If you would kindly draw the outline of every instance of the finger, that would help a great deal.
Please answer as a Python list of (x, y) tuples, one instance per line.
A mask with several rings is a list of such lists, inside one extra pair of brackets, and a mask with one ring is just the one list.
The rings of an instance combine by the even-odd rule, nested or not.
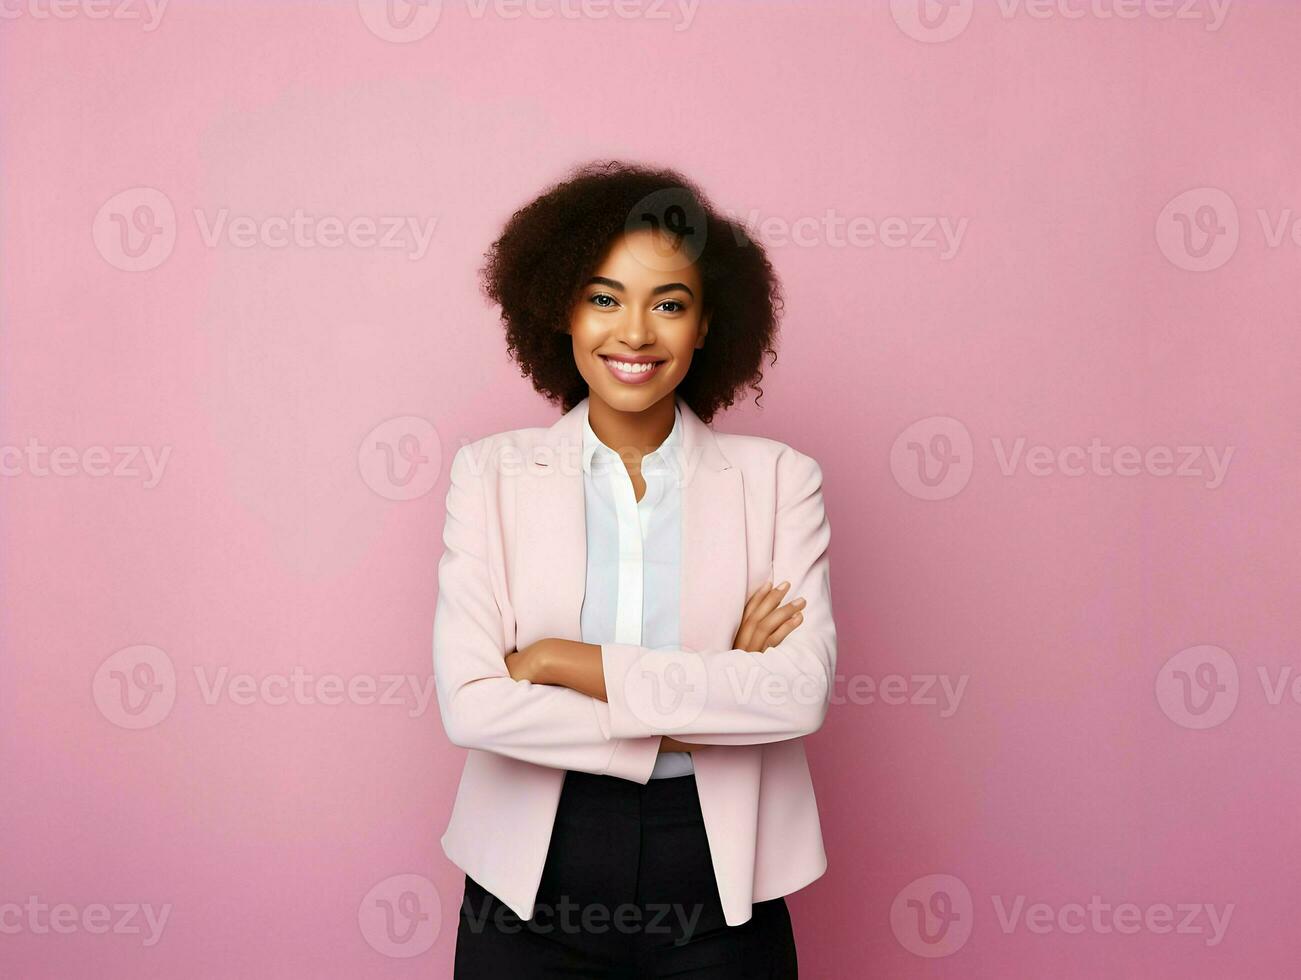
[(756, 643), (760, 638), (758, 633), (760, 620), (752, 615), (740, 625), (734, 644), (734, 648), (754, 652)]
[(803, 622), (803, 615), (797, 613), (775, 630), (767, 639), (765, 649), (777, 646), (795, 629)]
[(756, 631), (760, 635), (768, 636), (792, 616), (802, 611), (806, 604), (804, 598), (799, 598), (774, 610), (761, 620)]
[(750, 652), (762, 652), (776, 643), (770, 638), (775, 630), (782, 626), (793, 616), (798, 614), (805, 604), (803, 599), (797, 599), (792, 602), (774, 610), (755, 624), (750, 636), (750, 644), (748, 648)]
[(784, 582), (771, 590), (756, 606), (753, 612), (754, 618), (761, 619), (776, 609), (785, 597), (790, 587), (790, 582)]
[(762, 650), (761, 643), (765, 635), (759, 623), (775, 609), (790, 587), (790, 582), (784, 582), (776, 587), (758, 591), (749, 604), (734, 642), (736, 648), (754, 652)]
[(743, 610), (743, 620), (749, 616), (760, 601), (768, 594), (772, 587), (772, 583), (769, 579), (755, 591), (748, 599)]
[(734, 642), (735, 648), (748, 649), (756, 641), (755, 631), (756, 624), (763, 614), (762, 610), (769, 601), (778, 601), (781, 593), (773, 589), (770, 580), (762, 586), (752, 595), (743, 612), (742, 622), (737, 632), (737, 637)]

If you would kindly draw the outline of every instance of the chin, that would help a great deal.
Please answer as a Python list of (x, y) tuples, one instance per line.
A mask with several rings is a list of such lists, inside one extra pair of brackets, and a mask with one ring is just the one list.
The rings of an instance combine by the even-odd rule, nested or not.
[(657, 387), (654, 391), (647, 388), (625, 388), (620, 386), (614, 390), (606, 388), (596, 390), (597, 395), (611, 407), (624, 412), (639, 412), (648, 409), (664, 397), (664, 392)]

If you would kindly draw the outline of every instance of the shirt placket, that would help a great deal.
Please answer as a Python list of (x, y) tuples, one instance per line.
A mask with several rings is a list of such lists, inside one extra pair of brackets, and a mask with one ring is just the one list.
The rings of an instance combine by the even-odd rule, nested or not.
[(637, 501), (631, 479), (621, 461), (608, 462), (607, 469), (610, 490), (615, 508), (618, 533), (618, 579), (615, 624), (615, 642), (620, 644), (641, 645), (644, 589), (643, 568), (643, 542)]

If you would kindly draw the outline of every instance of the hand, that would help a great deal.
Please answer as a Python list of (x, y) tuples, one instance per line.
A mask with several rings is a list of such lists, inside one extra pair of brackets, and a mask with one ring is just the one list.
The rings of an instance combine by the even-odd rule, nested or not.
[(519, 681), (528, 681), (534, 683), (542, 683), (543, 668), (549, 640), (543, 639), (530, 644), (523, 649), (514, 651), (506, 655), (505, 663), (512, 679)]
[(759, 588), (748, 600), (744, 608), (742, 620), (733, 642), (733, 648), (758, 653), (778, 644), (803, 621), (801, 611), (805, 604), (804, 598), (798, 598), (784, 605), (779, 605), (790, 587), (789, 581), (775, 587), (769, 581)]

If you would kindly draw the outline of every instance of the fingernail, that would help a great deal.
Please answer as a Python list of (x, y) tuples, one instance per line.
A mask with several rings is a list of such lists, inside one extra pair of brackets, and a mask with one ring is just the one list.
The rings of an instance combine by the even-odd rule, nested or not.
[(792, 621), (797, 624), (802, 622), (803, 616), (798, 613), (792, 617)]
[(802, 598), (793, 601), (792, 605), (798, 607), (802, 607), (806, 604), (806, 600)]
[(789, 581), (784, 581), (779, 587), (779, 589), (785, 590), (789, 588), (790, 584)]

